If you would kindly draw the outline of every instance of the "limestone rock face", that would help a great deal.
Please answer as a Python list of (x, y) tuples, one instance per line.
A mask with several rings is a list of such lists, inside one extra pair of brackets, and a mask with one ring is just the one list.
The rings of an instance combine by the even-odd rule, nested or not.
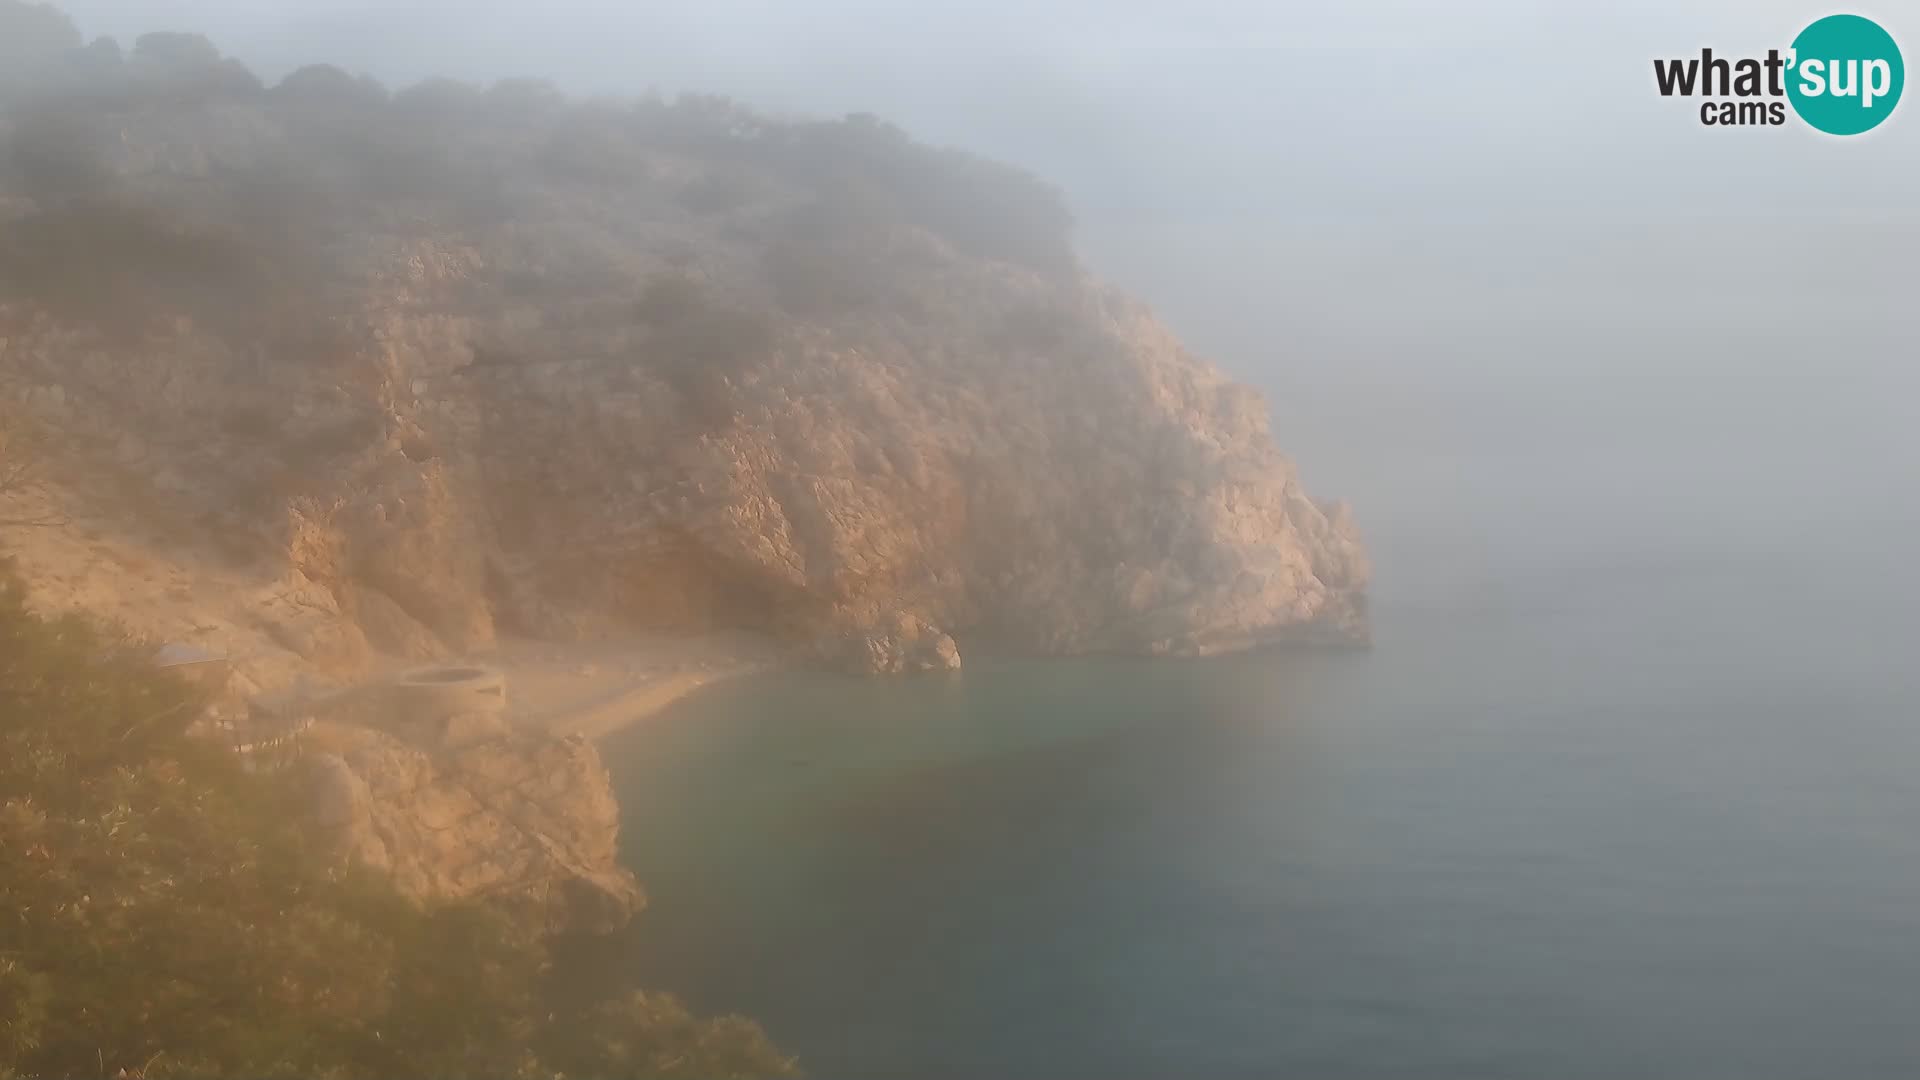
[[(955, 637), (1033, 653), (1201, 654), (1293, 639), (1364, 640), (1367, 562), (1349, 511), (1311, 498), (1269, 434), (1266, 402), (1187, 350), (1146, 310), (1075, 266), (1050, 192), (995, 166), (925, 149), (870, 121), (784, 125), (718, 106), (555, 107), (535, 119), (455, 106), (432, 116), (377, 97), (323, 101), (230, 88), (129, 106), (99, 94), (61, 152), (94, 157), (128, 242), (192, 246), (195, 288), (115, 262), (73, 297), (40, 279), (0, 296), (0, 395), (115, 467), (182, 539), (264, 562), (294, 583), (271, 640), (306, 664), (344, 673), (384, 655), (416, 658), (486, 649), (502, 631), (568, 639), (619, 626), (664, 630), (751, 626), (786, 632), (829, 663), (865, 672), (948, 669), (960, 662)], [(0, 181), (0, 243), (63, 243), (75, 197)]]
[(819, 643), (821, 658), (830, 665), (855, 673), (898, 673), (960, 670), (961, 658), (957, 645), (950, 636), (909, 612), (895, 610), (864, 620), (852, 620), (840, 634), (823, 636)]
[(523, 736), (452, 740), (446, 749), (428, 750), (364, 727), (329, 732), (337, 751), (314, 756), (308, 764), (314, 822), (328, 834), (343, 857), (389, 874), (403, 893), (421, 900), (483, 899), (533, 920), (543, 931), (605, 933), (622, 926), (645, 905), (639, 886), (617, 862), (618, 807), (596, 750), (582, 739)]
[(451, 653), (439, 637), (411, 616), (385, 593), (373, 588), (349, 589), (351, 614), (370, 644), (385, 654), (412, 661), (429, 661), (445, 659)]

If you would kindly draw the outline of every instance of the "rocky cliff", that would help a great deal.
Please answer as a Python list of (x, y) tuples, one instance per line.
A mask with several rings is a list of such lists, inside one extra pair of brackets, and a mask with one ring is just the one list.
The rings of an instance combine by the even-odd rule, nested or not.
[(300, 770), (314, 791), (315, 821), (344, 859), (389, 874), (402, 893), (418, 900), (479, 899), (511, 911), (530, 925), (554, 932), (605, 933), (621, 927), (645, 905), (639, 886), (617, 860), (618, 810), (606, 772), (592, 746), (577, 737), (516, 736), (479, 740), (470, 745), (420, 746), (366, 727), (334, 726), (320, 731)]
[(485, 649), (503, 632), (572, 640), (628, 625), (661, 631), (749, 625), (785, 634), (825, 661), (866, 672), (956, 667), (969, 640), (1038, 653), (1206, 653), (1295, 638), (1361, 639), (1367, 564), (1346, 508), (1312, 500), (1272, 441), (1263, 399), (1188, 352), (1141, 306), (1093, 280), (1073, 260), (1065, 211), (1050, 189), (1001, 166), (922, 146), (872, 118), (780, 123), (714, 99), (571, 104), (540, 84), (428, 84), (396, 94), (328, 68), (306, 69), (269, 90), (200, 40), (165, 34), (134, 48), (43, 48), (31, 83), (0, 87), (0, 401), (84, 502), (253, 581), (275, 612), (259, 650), (342, 675), (380, 655), (422, 658)]

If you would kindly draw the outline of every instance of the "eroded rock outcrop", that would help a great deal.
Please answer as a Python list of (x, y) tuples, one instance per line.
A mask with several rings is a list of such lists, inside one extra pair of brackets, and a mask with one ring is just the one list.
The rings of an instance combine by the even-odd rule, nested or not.
[(313, 792), (314, 820), (346, 859), (389, 874), (403, 893), (420, 900), (484, 900), (516, 913), (549, 931), (608, 932), (622, 926), (645, 905), (643, 895), (630, 873), (616, 862), (619, 811), (597, 752), (583, 739), (528, 736), (449, 740), (454, 744), (425, 749), (367, 727), (333, 727), (314, 737), (332, 750), (311, 755), (303, 765)]
[(960, 670), (962, 663), (959, 649), (952, 637), (912, 612), (896, 609), (858, 615), (842, 612), (840, 626), (820, 635), (815, 642), (816, 657), (825, 665), (854, 673), (890, 674)]

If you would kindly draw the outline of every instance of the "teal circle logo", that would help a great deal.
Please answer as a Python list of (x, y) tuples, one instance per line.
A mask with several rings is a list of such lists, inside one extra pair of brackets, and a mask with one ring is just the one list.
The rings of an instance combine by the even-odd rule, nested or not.
[(1869, 131), (1884, 121), (1898, 104), (1904, 85), (1904, 67), (1898, 44), (1879, 24), (1858, 15), (1832, 15), (1808, 25), (1792, 43), (1787, 95), (1796, 113), (1812, 127), (1829, 134), (1847, 136)]

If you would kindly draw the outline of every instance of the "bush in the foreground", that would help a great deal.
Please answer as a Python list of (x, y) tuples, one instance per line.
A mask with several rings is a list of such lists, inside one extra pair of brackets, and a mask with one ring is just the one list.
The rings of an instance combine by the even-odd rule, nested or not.
[(225, 753), (184, 733), (196, 705), (191, 689), (147, 665), (139, 651), (75, 618), (43, 619), (27, 610), (19, 582), (0, 565), (0, 913), (0, 1080), (70, 1076), (199, 1077), (732, 1077), (792, 1075), (793, 1068), (749, 1021), (695, 1019), (669, 997), (639, 994), (585, 1010), (553, 1013), (536, 997), (548, 956), (542, 943), (482, 907), (415, 909), (381, 881), (330, 870), (292, 824), (299, 814), (279, 789), (239, 770)]

